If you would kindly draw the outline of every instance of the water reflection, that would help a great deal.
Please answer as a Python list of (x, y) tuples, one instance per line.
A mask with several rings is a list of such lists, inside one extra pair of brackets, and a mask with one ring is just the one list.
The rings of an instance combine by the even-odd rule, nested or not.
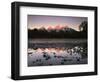
[(40, 66), (55, 65), (64, 65), (79, 64), (87, 64), (87, 47), (81, 46), (76, 46), (72, 47), (68, 47), (54, 48), (49, 48), (51, 47), (47, 48), (34, 48), (36, 49), (32, 48), (28, 48), (28, 66)]

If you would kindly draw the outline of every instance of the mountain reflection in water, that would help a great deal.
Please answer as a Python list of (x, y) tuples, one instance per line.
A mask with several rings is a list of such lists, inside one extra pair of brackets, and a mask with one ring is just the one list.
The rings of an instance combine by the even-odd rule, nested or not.
[[(59, 65), (65, 65), (80, 64), (85, 64), (89, 63), (87, 61), (87, 46), (86, 41), (81, 42), (80, 40), (76, 41), (76, 43), (74, 42), (71, 43), (72, 39), (71, 41), (68, 41), (68, 40), (64, 42), (65, 41), (61, 42), (63, 41), (59, 42), (56, 41), (58, 40), (54, 41), (49, 41), (49, 40), (46, 42), (40, 41), (39, 43), (39, 39), (38, 41), (28, 41), (31, 42), (27, 44), (31, 44), (28, 47), (28, 66), (44, 66)], [(54, 43), (56, 44), (54, 47)], [(44, 45), (45, 47), (42, 46)]]

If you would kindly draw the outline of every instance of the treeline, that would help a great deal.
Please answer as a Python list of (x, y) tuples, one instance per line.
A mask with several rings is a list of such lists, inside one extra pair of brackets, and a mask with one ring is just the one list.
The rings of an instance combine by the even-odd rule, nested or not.
[(36, 38), (87, 38), (87, 31), (64, 31), (60, 30), (58, 33), (56, 30), (49, 31), (49, 32), (45, 30), (39, 30), (33, 29), (35, 30), (29, 30), (28, 28), (28, 37), (29, 39)]

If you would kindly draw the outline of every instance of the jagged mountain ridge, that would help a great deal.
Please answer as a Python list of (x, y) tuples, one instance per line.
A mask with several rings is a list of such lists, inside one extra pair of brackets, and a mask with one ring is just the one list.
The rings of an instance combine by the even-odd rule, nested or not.
[(59, 27), (59, 29), (55, 28), (56, 29), (53, 28), (49, 29), (51, 28), (47, 29), (45, 27), (41, 27), (40, 29), (35, 28), (33, 29), (28, 29), (28, 38), (87, 38), (87, 32), (79, 31), (74, 30), (74, 29), (67, 26), (68, 27)]

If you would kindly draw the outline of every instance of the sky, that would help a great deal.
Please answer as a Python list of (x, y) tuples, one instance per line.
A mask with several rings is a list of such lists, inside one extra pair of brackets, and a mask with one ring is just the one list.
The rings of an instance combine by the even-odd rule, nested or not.
[(88, 20), (87, 17), (78, 17), (64, 16), (56, 16), (42, 15), (28, 15), (27, 18), (28, 16), (27, 20), (28, 24), (28, 29), (34, 29), (35, 28), (40, 29), (41, 27), (45, 27), (45, 29), (46, 29), (50, 28), (55, 29), (59, 26), (59, 27), (66, 26), (67, 26), (78, 31), (79, 29), (79, 25), (80, 25), (82, 21), (87, 21)]

